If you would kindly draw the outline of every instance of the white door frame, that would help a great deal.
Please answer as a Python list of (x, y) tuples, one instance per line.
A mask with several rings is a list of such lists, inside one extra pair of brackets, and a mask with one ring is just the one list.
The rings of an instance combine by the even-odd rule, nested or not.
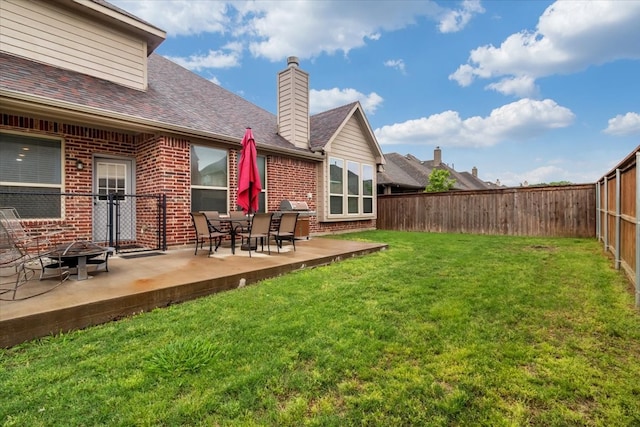
[[(103, 242), (109, 239), (106, 219), (108, 214), (107, 210), (106, 196), (113, 193), (125, 195), (135, 195), (135, 160), (130, 158), (96, 155), (93, 159), (93, 193), (95, 194), (93, 204), (93, 241)], [(135, 197), (126, 197), (121, 201), (119, 241), (136, 240)]]

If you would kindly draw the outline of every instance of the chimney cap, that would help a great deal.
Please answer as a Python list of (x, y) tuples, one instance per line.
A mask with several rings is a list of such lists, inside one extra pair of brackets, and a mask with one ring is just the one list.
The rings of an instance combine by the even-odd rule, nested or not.
[(287, 63), (289, 67), (298, 67), (299, 65), (299, 61), (298, 57), (294, 56), (289, 56), (287, 59)]

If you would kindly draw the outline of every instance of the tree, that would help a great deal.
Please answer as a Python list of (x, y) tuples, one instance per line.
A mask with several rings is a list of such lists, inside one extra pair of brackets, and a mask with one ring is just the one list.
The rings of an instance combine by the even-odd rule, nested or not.
[(455, 179), (450, 179), (450, 171), (443, 169), (433, 169), (429, 176), (429, 182), (424, 192), (435, 192), (448, 191), (452, 189), (456, 182)]

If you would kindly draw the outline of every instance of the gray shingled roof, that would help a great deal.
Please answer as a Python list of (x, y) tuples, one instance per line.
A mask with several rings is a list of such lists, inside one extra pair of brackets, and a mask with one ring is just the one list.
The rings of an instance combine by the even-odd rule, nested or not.
[[(417, 188), (425, 189), (429, 182), (429, 176), (435, 167), (433, 160), (426, 161), (422, 161), (410, 154), (405, 155), (401, 155), (397, 153), (388, 153), (383, 155), (386, 162), (385, 171), (377, 174), (377, 184), (403, 187), (408, 189)], [(469, 190), (485, 189), (489, 187), (485, 183), (467, 172), (458, 172), (443, 163), (436, 168), (448, 170), (451, 178), (456, 180), (454, 189)]]
[(467, 189), (486, 189), (492, 187), (477, 177), (475, 177), (470, 172), (465, 171), (463, 172), (457, 172), (465, 181)]
[[(445, 164), (441, 163), (438, 167), (442, 169), (447, 169), (450, 173), (450, 177), (456, 180), (456, 184), (454, 186), (455, 189), (468, 190), (480, 190), (489, 188), (487, 184), (483, 181), (468, 172), (459, 172)], [(432, 160), (422, 162), (425, 167), (432, 169), (434, 168), (433, 163), (434, 165), (434, 160)]]
[(377, 174), (377, 182), (379, 185), (396, 186), (400, 186), (405, 188), (424, 189), (425, 185), (424, 186), (420, 180), (414, 178), (404, 166), (405, 163), (402, 156), (397, 153), (390, 153), (384, 155), (386, 163), (384, 167), (384, 171)]
[[(0, 75), (0, 88), (27, 96), (35, 95), (56, 102), (67, 102), (70, 110), (92, 108), (98, 113), (125, 115), (132, 120), (154, 124), (161, 128), (165, 125), (176, 126), (219, 137), (241, 140), (246, 127), (252, 127), (258, 149), (271, 147), (289, 150), (303, 154), (311, 154), (310, 150), (298, 148), (277, 134), (276, 116), (218, 85), (211, 82), (157, 54), (148, 56), (148, 90), (142, 91), (129, 88), (101, 79), (24, 59), (0, 52), (2, 67)], [(314, 128), (325, 125), (324, 120), (316, 121), (312, 120), (312, 135), (325, 134), (330, 131)]]
[(323, 148), (335, 134), (339, 127), (345, 120), (352, 109), (356, 106), (357, 102), (355, 102), (311, 116), (310, 121), (310, 126), (311, 130), (310, 134), (310, 145), (312, 150), (317, 150)]

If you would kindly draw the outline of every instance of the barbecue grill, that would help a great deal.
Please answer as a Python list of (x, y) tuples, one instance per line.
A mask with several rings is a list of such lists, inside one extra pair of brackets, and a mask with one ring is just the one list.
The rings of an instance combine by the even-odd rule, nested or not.
[(310, 217), (316, 215), (316, 211), (311, 211), (306, 201), (293, 201), (285, 199), (281, 201), (279, 211), (274, 212), (274, 217), (279, 217), (282, 213), (287, 212), (294, 211), (299, 213), (294, 235), (297, 238), (304, 238), (309, 239), (309, 235), (310, 233), (309, 228)]

